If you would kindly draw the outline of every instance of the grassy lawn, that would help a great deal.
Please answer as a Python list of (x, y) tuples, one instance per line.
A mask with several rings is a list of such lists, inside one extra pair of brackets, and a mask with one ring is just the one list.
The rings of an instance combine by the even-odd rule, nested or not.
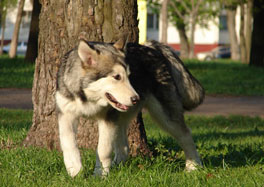
[(264, 68), (248, 66), (248, 65), (237, 62), (233, 62), (229, 60), (222, 60), (207, 62), (201, 62), (193, 60), (185, 63), (192, 73), (202, 84), (206, 90), (206, 94), (227, 95), (253, 95), (264, 96)]
[(263, 186), (264, 184), (264, 121), (259, 118), (254, 118), (238, 116), (222, 117), (204, 117), (186, 116), (186, 121), (192, 129), (193, 135), (205, 167), (191, 173), (184, 172), (184, 154), (175, 141), (157, 128), (150, 119), (148, 115), (144, 116), (149, 143), (152, 149), (156, 152), (156, 156), (151, 158), (142, 158), (141, 157), (131, 158), (125, 165), (113, 167), (108, 177), (103, 179), (92, 176), (93, 169), (95, 164), (95, 153), (92, 151), (82, 150), (82, 154), (84, 169), (81, 174), (76, 179), (71, 179), (67, 174), (63, 162), (62, 153), (55, 151), (50, 151), (34, 148), (24, 148), (20, 147), (20, 143), (25, 137), (31, 123), (32, 111), (10, 110), (0, 109), (0, 186)]
[(4, 56), (0, 56), (0, 88), (31, 88), (32, 86), (34, 70), (34, 64), (25, 62), (24, 61), (23, 57), (18, 57), (14, 59), (10, 59), (7, 55), (2, 55)]
[[(206, 90), (206, 94), (221, 95), (264, 95), (264, 68), (259, 68), (253, 67), (243, 64), (237, 62), (233, 62), (229, 60), (222, 60), (207, 62), (201, 62), (193, 60), (189, 60), (185, 62), (185, 63), (194, 76), (200, 81)], [(2, 56), (0, 59), (0, 88), (31, 88), (32, 86), (34, 70), (34, 64), (24, 62), (23, 58), (19, 57), (14, 60), (9, 59), (7, 56)]]
[[(112, 168), (110, 175), (106, 178), (93, 177), (92, 174), (95, 163), (95, 152), (82, 149), (82, 156), (84, 168), (82, 172), (78, 177), (73, 179), (68, 176), (64, 167), (62, 153), (55, 151), (49, 151), (37, 148), (21, 148), (21, 143), (24, 139), (31, 125), (32, 111), (0, 109), (0, 186), (99, 186), (250, 186), (264, 186), (264, 119), (238, 116), (223, 117), (219, 116), (213, 117), (186, 116), (186, 123), (191, 127), (197, 147), (203, 161), (204, 167), (192, 173), (185, 173), (184, 168), (184, 154), (175, 141), (157, 128), (150, 119), (148, 115), (143, 116), (148, 137), (148, 142), (151, 148), (155, 152), (155, 156), (151, 158), (138, 157), (129, 159), (125, 164)], [(264, 68), (257, 68), (230, 61), (199, 62), (192, 60), (185, 63), (196, 78), (202, 83), (206, 90), (207, 94), (226, 95), (264, 95)], [(25, 63), (21, 57), (11, 60), (3, 55), (0, 59), (0, 88), (31, 88), (34, 74), (34, 65)]]

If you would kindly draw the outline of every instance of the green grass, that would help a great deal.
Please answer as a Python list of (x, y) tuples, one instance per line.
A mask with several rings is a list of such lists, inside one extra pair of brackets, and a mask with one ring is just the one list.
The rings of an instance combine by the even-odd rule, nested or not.
[(184, 154), (175, 141), (157, 128), (150, 119), (148, 115), (144, 116), (149, 143), (152, 149), (157, 152), (156, 156), (151, 158), (144, 158), (138, 157), (129, 159), (129, 161), (123, 165), (112, 168), (109, 176), (105, 178), (93, 177), (92, 174), (95, 161), (95, 153), (92, 151), (82, 150), (82, 157), (84, 168), (81, 174), (76, 178), (72, 179), (67, 174), (63, 162), (62, 153), (55, 151), (48, 151), (43, 149), (33, 148), (24, 148), (20, 147), (20, 143), (25, 137), (31, 123), (32, 111), (10, 110), (0, 109), (0, 186), (111, 186), (250, 186), (264, 186), (264, 120), (257, 118), (244, 117), (240, 116), (220, 117), (208, 117), (186, 116), (186, 123), (191, 127), (196, 144), (203, 161), (204, 167), (192, 173), (186, 173), (184, 170)]
[[(264, 68), (254, 67), (249, 66), (238, 62), (234, 62), (229, 60), (220, 60), (208, 62), (200, 62), (196, 60), (188, 60), (185, 64), (196, 78), (201, 82), (205, 89), (207, 94), (226, 95), (247, 95), (264, 96)], [(24, 62), (23, 58), (19, 57), (13, 60), (9, 59), (7, 56), (2, 56), (0, 59), (0, 88), (31, 88), (32, 86), (34, 70), (34, 64)]]
[(22, 56), (20, 56), (14, 59), (10, 59), (7, 55), (2, 55), (4, 56), (0, 56), (0, 88), (31, 88), (32, 86), (34, 70), (34, 64), (25, 62)]
[(201, 62), (193, 60), (185, 63), (190, 70), (193, 75), (200, 81), (206, 90), (206, 94), (229, 95), (247, 95), (260, 96), (264, 96), (264, 68), (258, 67), (254, 67), (239, 63), (240, 62), (235, 62), (228, 60), (222, 60), (207, 62)]

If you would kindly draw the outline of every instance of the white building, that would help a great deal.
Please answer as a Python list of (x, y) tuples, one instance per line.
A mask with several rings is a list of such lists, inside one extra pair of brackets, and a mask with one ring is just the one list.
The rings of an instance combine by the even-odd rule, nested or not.
[[(22, 41), (27, 42), (28, 40), (30, 25), (31, 19), (31, 15), (33, 7), (31, 1), (29, 0), (25, 0), (25, 4), (24, 4), (22, 21), (20, 27), (19, 37), (19, 41)], [(5, 25), (6, 23), (5, 31), (4, 36), (5, 34), (5, 43), (9, 43), (11, 41), (13, 33), (14, 27), (16, 20), (18, 8), (17, 7), (13, 8), (8, 9), (6, 19)], [(1, 34), (2, 32), (2, 27), (1, 29)]]
[[(227, 20), (226, 13), (224, 10), (221, 15), (213, 21), (210, 21), (209, 26), (208, 28), (203, 28), (199, 27), (199, 25), (196, 26), (195, 35), (195, 53), (207, 51), (211, 50), (216, 47), (220, 45), (229, 45), (229, 36), (227, 28)], [(160, 41), (161, 37), (161, 20), (158, 15), (154, 14), (153, 14), (149, 11), (148, 10), (147, 21), (147, 38), (148, 40), (153, 39), (159, 41)], [(171, 23), (169, 23), (167, 32), (168, 40), (168, 44), (174, 48), (178, 50), (180, 49), (180, 41), (178, 32), (175, 26)], [(237, 36), (239, 36), (240, 14), (240, 10), (238, 9), (236, 16), (236, 26)]]

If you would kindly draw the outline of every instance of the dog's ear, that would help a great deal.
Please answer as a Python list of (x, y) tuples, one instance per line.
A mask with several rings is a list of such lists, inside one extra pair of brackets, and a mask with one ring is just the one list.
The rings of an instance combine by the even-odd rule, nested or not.
[(95, 62), (96, 55), (96, 51), (92, 48), (83, 40), (82, 39), (79, 43), (78, 48), (78, 54), (82, 62), (84, 67), (90, 67), (96, 65), (96, 60)]
[(130, 35), (123, 35), (118, 41), (113, 44), (113, 46), (117, 49), (122, 51), (126, 51), (126, 46), (128, 42), (129, 38)]

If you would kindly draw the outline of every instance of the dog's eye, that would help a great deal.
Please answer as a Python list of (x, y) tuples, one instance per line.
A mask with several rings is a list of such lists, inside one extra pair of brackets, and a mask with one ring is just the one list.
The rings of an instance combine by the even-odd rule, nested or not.
[(118, 74), (114, 76), (113, 75), (114, 79), (119, 80), (121, 80), (121, 76)]

